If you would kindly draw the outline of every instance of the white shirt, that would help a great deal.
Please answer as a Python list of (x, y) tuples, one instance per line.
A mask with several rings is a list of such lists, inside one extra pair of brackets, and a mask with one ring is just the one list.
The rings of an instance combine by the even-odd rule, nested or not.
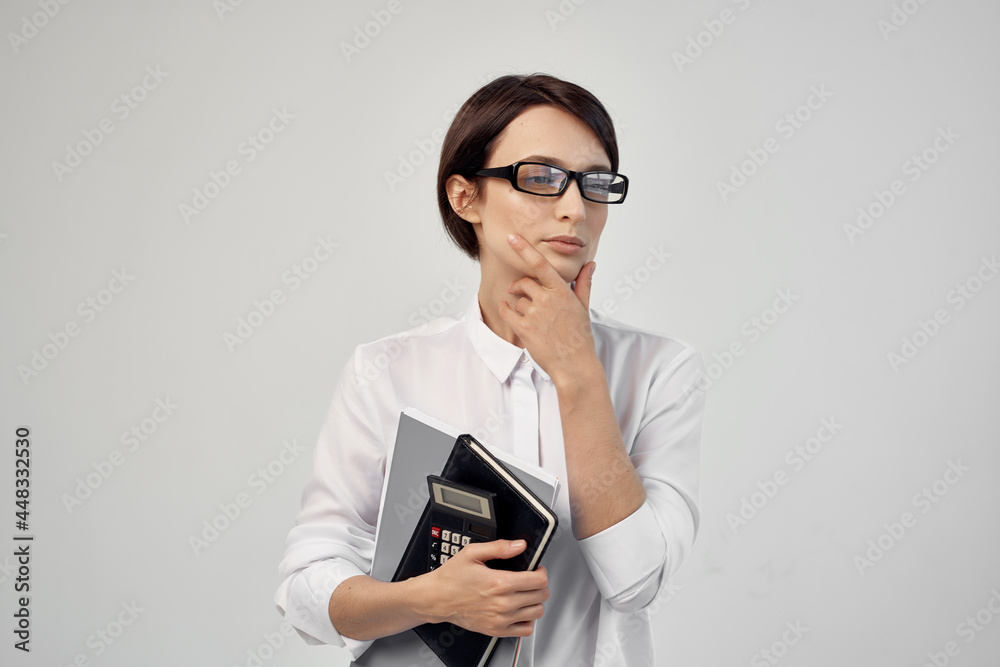
[[(557, 393), (551, 380), (526, 352), (501, 339), (484, 324), (476, 296), (461, 316), (439, 318), (411, 330), (357, 347), (338, 383), (315, 450), (313, 472), (304, 490), (301, 510), (289, 535), (275, 600), (286, 621), (310, 644), (323, 643), (344, 647), (356, 658), (372, 643), (339, 635), (328, 616), (328, 603), (333, 590), (346, 578), (369, 573), (387, 454), (395, 440), (400, 412), (410, 406), (480, 440), (541, 466), (564, 482), (567, 478)], [(598, 653), (604, 665), (646, 666), (655, 664), (650, 615), (642, 612), (662, 591), (692, 546), (699, 522), (700, 441), (704, 411), (703, 362), (696, 349), (669, 337), (635, 329), (590, 312), (597, 354), (604, 367), (624, 443), (646, 490), (647, 500), (634, 514), (601, 532), (579, 541), (572, 533), (568, 488), (560, 489), (555, 507), (560, 527), (542, 562), (548, 570), (550, 597), (532, 635), (522, 641), (518, 666), (573, 667), (593, 664)]]

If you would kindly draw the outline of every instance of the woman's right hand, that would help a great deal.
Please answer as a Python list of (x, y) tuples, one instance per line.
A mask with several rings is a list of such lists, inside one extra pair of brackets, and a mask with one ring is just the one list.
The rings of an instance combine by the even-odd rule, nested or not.
[(549, 598), (546, 569), (540, 566), (536, 571), (514, 572), (493, 569), (484, 564), (488, 560), (512, 558), (526, 549), (524, 541), (497, 540), (467, 545), (438, 568), (418, 578), (423, 579), (424, 591), (423, 615), (431, 622), (449, 622), (469, 630), (496, 637), (517, 637), (528, 636), (533, 632), (534, 624), (544, 613), (543, 603)]

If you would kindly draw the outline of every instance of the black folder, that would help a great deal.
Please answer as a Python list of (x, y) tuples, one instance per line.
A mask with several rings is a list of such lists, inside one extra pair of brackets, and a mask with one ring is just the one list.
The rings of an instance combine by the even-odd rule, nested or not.
[[(471, 435), (465, 434), (458, 438), (440, 476), (453, 482), (496, 494), (494, 501), (497, 525), (497, 538), (511, 540), (524, 539), (528, 547), (514, 558), (488, 561), (490, 568), (516, 571), (535, 570), (555, 532), (558, 520), (554, 512), (517, 479), (508, 469)], [(497, 642), (497, 638), (470, 631), (450, 623), (429, 623), (412, 628), (448, 667), (481, 667), (487, 664)], [(401, 581), (427, 572), (430, 526), (430, 505), (428, 501), (391, 581)]]

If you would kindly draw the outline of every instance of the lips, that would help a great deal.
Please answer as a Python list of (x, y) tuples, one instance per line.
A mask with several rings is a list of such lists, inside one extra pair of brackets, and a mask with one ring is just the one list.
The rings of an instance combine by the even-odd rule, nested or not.
[(574, 245), (581, 247), (585, 245), (583, 241), (576, 237), (562, 235), (560, 236), (552, 237), (544, 240), (547, 242), (555, 242)]
[(576, 237), (567, 236), (563, 235), (549, 238), (542, 241), (545, 245), (559, 253), (567, 255), (576, 255), (582, 253), (585, 245), (583, 241)]

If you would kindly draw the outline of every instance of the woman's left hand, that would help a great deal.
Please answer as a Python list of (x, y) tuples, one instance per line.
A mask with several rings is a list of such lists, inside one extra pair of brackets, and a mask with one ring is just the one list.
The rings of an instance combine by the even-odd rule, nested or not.
[(589, 315), (589, 302), (595, 263), (591, 261), (582, 266), (572, 290), (551, 264), (534, 248), (521, 237), (511, 233), (507, 240), (535, 273), (511, 283), (507, 293), (520, 296), (512, 307), (506, 300), (499, 303), (499, 315), (511, 327), (535, 360), (559, 387), (561, 382), (570, 379), (575, 371), (585, 365), (580, 362), (597, 360)]

